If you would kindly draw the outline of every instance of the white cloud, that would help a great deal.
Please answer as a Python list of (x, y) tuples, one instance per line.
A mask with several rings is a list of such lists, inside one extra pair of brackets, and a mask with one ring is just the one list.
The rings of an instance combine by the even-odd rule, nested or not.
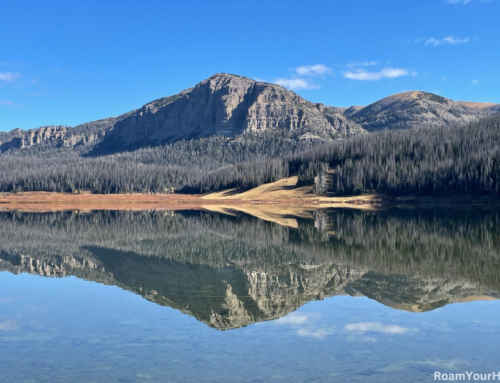
[(21, 77), (21, 74), (17, 72), (11, 72), (5, 71), (7, 72), (0, 72), (0, 81), (4, 81), (6, 82), (13, 81)]
[(288, 315), (277, 320), (275, 323), (279, 325), (290, 325), (295, 331), (298, 336), (302, 337), (306, 337), (318, 339), (323, 339), (334, 332), (334, 328), (328, 328), (318, 327), (312, 323), (316, 319), (322, 316), (318, 313), (292, 313)]
[(0, 331), (14, 331), (19, 329), (20, 327), (16, 322), (9, 320), (7, 320), (3, 322), (0, 322)]
[(301, 66), (295, 69), (296, 73), (302, 76), (313, 76), (331, 74), (332, 70), (332, 68), (330, 68), (323, 64), (317, 64), (313, 65), (309, 65)]
[(470, 82), (473, 84), (478, 84), (479, 82), (479, 80), (475, 79)]
[(453, 36), (449, 36), (442, 39), (437, 39), (433, 37), (430, 38), (425, 41), (425, 45), (431, 45), (435, 47), (437, 46), (449, 44), (450, 45), (459, 45), (464, 44), (470, 41), (469, 37), (461, 38)]
[(333, 329), (329, 329), (323, 328), (313, 330), (311, 329), (302, 328), (298, 330), (297, 329), (297, 334), (301, 337), (309, 337), (317, 339), (323, 339), (329, 335), (333, 334)]
[(291, 90), (314, 89), (319, 89), (320, 87), (319, 85), (315, 84), (304, 79), (297, 78), (287, 79), (283, 78), (279, 78), (274, 80), (274, 83), (289, 89)]
[(350, 331), (356, 332), (362, 334), (369, 332), (377, 332), (386, 334), (391, 335), (400, 334), (404, 334), (411, 330), (408, 328), (395, 325), (384, 325), (379, 322), (368, 322), (366, 323), (356, 323), (345, 326), (345, 330)]
[(355, 62), (347, 64), (347, 66), (351, 68), (358, 67), (370, 66), (374, 66), (378, 64), (376, 61), (365, 61), (361, 62)]
[(418, 72), (409, 72), (408, 70), (400, 68), (386, 68), (378, 72), (370, 72), (363, 69), (359, 69), (354, 71), (347, 71), (343, 73), (345, 78), (354, 80), (369, 81), (378, 81), (382, 79), (387, 78), (391, 79), (410, 75), (415, 76)]

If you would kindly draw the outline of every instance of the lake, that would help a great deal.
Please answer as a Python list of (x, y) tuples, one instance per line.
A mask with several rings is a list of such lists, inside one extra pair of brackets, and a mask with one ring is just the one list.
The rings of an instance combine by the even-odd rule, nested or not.
[(37, 213), (0, 211), (0, 382), (394, 382), (434, 382), (435, 374), (488, 373), (500, 371), (500, 210), (493, 206), (420, 206), (366, 211), (351, 209), (329, 209), (293, 214), (260, 215), (262, 219), (238, 210), (210, 211), (72, 211)]

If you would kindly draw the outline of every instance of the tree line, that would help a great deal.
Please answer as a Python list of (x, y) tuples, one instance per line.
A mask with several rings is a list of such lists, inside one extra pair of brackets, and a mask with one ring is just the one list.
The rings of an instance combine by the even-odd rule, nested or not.
[(174, 192), (205, 193), (232, 187), (246, 189), (296, 174), (301, 185), (313, 185), (316, 193), (328, 192), (337, 195), (349, 195), (370, 192), (387, 193), (391, 195), (445, 196), (499, 194), (500, 168), (500, 115), (461, 126), (430, 127), (378, 132), (337, 141), (293, 140), (274, 134), (248, 134), (232, 139), (217, 137), (198, 139), (103, 156), (92, 156), (67, 148), (44, 146), (6, 152), (0, 155), (0, 191), (7, 192), (38, 191), (73, 192), (92, 190), (98, 193), (170, 193)]

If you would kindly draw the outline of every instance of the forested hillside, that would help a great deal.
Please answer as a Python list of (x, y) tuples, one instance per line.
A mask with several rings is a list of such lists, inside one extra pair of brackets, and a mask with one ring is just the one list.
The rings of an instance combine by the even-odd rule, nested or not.
[(410, 130), (387, 131), (323, 146), (297, 156), (300, 166), (299, 173), (304, 183), (313, 182), (313, 177), (317, 174), (325, 174), (328, 168), (334, 171), (330, 186), (323, 182), (324, 177), (317, 177), (316, 190), (333, 192), (338, 195), (355, 194), (367, 192), (389, 193), (393, 195), (448, 196), (464, 194), (473, 195), (498, 194), (500, 177), (500, 116), (461, 126), (444, 126), (437, 128), (418, 128)]
[(298, 173), (300, 184), (314, 184), (317, 193), (329, 192), (341, 195), (375, 192), (396, 195), (443, 196), (499, 194), (500, 174), (500, 116), (460, 126), (448, 126), (379, 132), (339, 141), (326, 142), (289, 140), (275, 135), (245, 135), (236, 140), (218, 137), (178, 142), (162, 146), (100, 157), (82, 157), (67, 148), (39, 152), (34, 148), (16, 153), (5, 153), (0, 158), (0, 191), (48, 191), (71, 192), (88, 189), (101, 193), (154, 192), (164, 193), (176, 192), (203, 193), (233, 187), (250, 188)]

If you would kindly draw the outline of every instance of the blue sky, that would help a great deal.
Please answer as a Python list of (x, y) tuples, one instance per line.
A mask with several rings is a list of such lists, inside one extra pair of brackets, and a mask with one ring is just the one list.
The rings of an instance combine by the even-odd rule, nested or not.
[(93, 1), (39, 1), (5, 0), (0, 7), (0, 130), (27, 129), (47, 125), (73, 125), (126, 112), (155, 99), (177, 93), (218, 72), (227, 72), (285, 85), (309, 100), (337, 106), (366, 105), (388, 95), (408, 90), (424, 90), (457, 100), (500, 102), (500, 0), (408, 0), (250, 1), (164, 1), (151, 0)]

